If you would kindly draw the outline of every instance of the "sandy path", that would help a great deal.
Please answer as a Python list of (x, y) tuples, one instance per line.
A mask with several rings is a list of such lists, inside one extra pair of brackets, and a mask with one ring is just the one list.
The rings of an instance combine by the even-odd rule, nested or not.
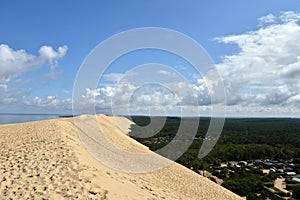
[(74, 153), (71, 149), (68, 139), (61, 134), (61, 122), (57, 121), (44, 121), (40, 122), (28, 123), (20, 125), (8, 125), (0, 126), (1, 149), (0, 154), (1, 167), (0, 168), (0, 196), (4, 199), (85, 199), (91, 198), (98, 199), (105, 194), (105, 191), (92, 185), (89, 179), (83, 176), (83, 172), (88, 169), (88, 166), (80, 165)]
[(285, 189), (286, 185), (285, 180), (284, 178), (277, 178), (274, 182), (274, 188), (276, 188), (278, 190), (283, 192), (287, 194), (287, 193), (291, 193), (289, 191)]
[[(135, 199), (139, 200), (146, 199), (241, 199), (241, 198), (207, 179), (177, 164), (173, 164), (166, 168), (149, 173), (141, 174), (126, 173), (121, 171), (112, 169), (98, 162), (87, 150), (80, 140), (75, 127), (73, 119), (58, 119), (52, 120), (12, 125), (0, 125), (0, 199), (117, 199)], [(113, 117), (107, 117), (99, 114), (98, 119), (102, 124), (105, 134), (115, 145), (130, 152), (147, 152), (148, 149), (130, 138), (124, 134), (131, 122), (123, 118), (119, 118), (122, 123), (121, 128), (116, 127)], [(134, 163), (141, 166), (145, 163)]]

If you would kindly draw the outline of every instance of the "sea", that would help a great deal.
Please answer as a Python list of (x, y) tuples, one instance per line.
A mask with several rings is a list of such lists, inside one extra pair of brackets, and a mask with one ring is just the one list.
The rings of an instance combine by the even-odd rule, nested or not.
[(14, 114), (0, 113), (0, 124), (11, 124), (27, 122), (43, 120), (53, 119), (57, 118), (62, 117), (61, 115), (53, 114)]

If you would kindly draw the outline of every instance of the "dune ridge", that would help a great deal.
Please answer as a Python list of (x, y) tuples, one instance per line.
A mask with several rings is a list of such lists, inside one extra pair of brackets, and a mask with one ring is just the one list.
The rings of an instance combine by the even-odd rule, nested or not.
[[(193, 199), (197, 200), (202, 199), (243, 199), (226, 189), (182, 166), (175, 163), (159, 170), (147, 173), (129, 173), (109, 168), (97, 160), (87, 149), (80, 140), (73, 118), (62, 118), (58, 119), (9, 125), (0, 125), (0, 199), (103, 199), (131, 199), (141, 200), (160, 199)], [(131, 122), (128, 118), (97, 115), (97, 119), (101, 126), (103, 132), (108, 139), (119, 148), (129, 152), (149, 152), (149, 149), (127, 136)], [(136, 163), (137, 166), (142, 163)]]

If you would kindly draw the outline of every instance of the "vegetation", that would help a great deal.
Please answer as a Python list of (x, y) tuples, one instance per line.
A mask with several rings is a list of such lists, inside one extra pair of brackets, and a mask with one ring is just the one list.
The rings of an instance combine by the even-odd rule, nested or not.
[[(242, 196), (246, 196), (249, 199), (264, 199), (268, 198), (272, 199), (276, 198), (265, 191), (264, 186), (273, 182), (277, 176), (273, 174), (265, 175), (259, 168), (247, 168), (243, 167), (234, 170), (234, 166), (230, 166), (229, 161), (248, 161), (257, 159), (292, 160), (296, 165), (295, 169), (298, 174), (300, 170), (300, 119), (288, 119), (267, 118), (259, 119), (255, 118), (231, 119), (226, 119), (222, 133), (214, 149), (203, 159), (198, 159), (198, 153), (206, 134), (210, 122), (210, 118), (201, 118), (196, 135), (187, 151), (175, 161), (199, 173), (204, 170), (210, 171), (212, 175), (217, 177), (223, 180), (222, 186)], [(144, 128), (151, 122), (149, 117), (135, 116), (131, 118), (137, 125), (132, 125), (130, 135), (137, 140), (147, 146), (154, 151), (160, 149), (166, 145), (174, 138), (183, 119), (174, 117), (168, 117), (164, 126), (157, 134), (154, 129)], [(193, 125), (198, 119), (189, 117), (188, 121)], [(294, 188), (294, 192), (293, 197), (298, 198), (298, 196), (294, 196), (299, 194), (299, 188)], [(221, 163), (228, 163), (228, 167), (224, 169), (220, 167)], [(158, 122), (164, 120), (157, 117), (154, 121)], [(158, 128), (155, 124), (151, 127)], [(187, 128), (186, 132), (192, 131)], [(144, 137), (150, 135), (152, 137)], [(216, 181), (212, 177), (211, 180)]]
[[(252, 118), (248, 119), (226, 119), (222, 133), (215, 147), (205, 159), (209, 164), (217, 162), (223, 162), (235, 160), (271, 159), (284, 160), (295, 159), (296, 163), (300, 163), (300, 139), (299, 135), (300, 131), (300, 119), (268, 119), (261, 119)], [(146, 145), (153, 151), (157, 150), (168, 144), (175, 136), (181, 121), (181, 118), (172, 117), (168, 117), (164, 126), (159, 132), (152, 137), (146, 138), (138, 138), (141, 135), (153, 134), (151, 129), (144, 129), (143, 127), (150, 123), (150, 118), (146, 117), (135, 116), (131, 118), (137, 125), (132, 125), (130, 135), (142, 143)], [(196, 137), (201, 139), (197, 140), (194, 140), (187, 152), (177, 161), (185, 165), (190, 166), (192, 161), (197, 158), (198, 153), (202, 143), (201, 138), (204, 139), (209, 125), (210, 118), (202, 118), (201, 117)], [(190, 120), (199, 120), (194, 118), (190, 118)], [(200, 164), (196, 162), (195, 164)]]
[(298, 186), (294, 188), (293, 191), (293, 198), (298, 199), (300, 199), (300, 186)]

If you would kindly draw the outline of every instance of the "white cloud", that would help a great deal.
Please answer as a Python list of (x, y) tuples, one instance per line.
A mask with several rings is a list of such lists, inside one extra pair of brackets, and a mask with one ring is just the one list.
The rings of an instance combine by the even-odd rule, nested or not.
[(22, 102), (18, 102), (18, 105), (20, 105), (25, 108), (25, 107), (29, 107), (30, 108), (30, 112), (39, 111), (43, 111), (43, 112), (47, 111), (49, 113), (56, 113), (56, 112), (60, 113), (71, 112), (72, 104), (72, 99), (68, 98), (64, 99), (59, 99), (57, 96), (53, 95), (47, 95), (49, 96), (42, 97), (36, 96), (33, 98), (24, 98), (23, 97)]
[(268, 14), (268, 15), (260, 17), (258, 20), (261, 24), (275, 23), (274, 22), (276, 21), (276, 17), (272, 14)]
[(164, 75), (172, 77), (176, 77), (177, 76), (175, 72), (168, 71), (164, 70), (159, 70), (157, 73), (161, 75)]
[[(298, 23), (300, 14), (291, 12), (285, 12), (277, 16), (271, 14), (260, 18), (261, 25), (259, 29), (241, 34), (237, 35), (233, 35), (217, 38), (218, 42), (236, 44), (239, 49), (235, 54), (224, 56), (222, 62), (216, 65), (216, 66), (222, 77), (227, 95), (227, 112), (229, 115), (246, 116), (258, 116), (262, 115), (275, 116), (298, 116), (300, 112), (300, 47), (298, 44), (300, 40), (300, 27)], [(170, 82), (164, 82), (164, 87), (156, 87), (138, 86), (139, 81), (134, 82), (134, 75), (131, 79), (125, 80), (117, 86), (104, 86), (94, 89), (87, 88), (80, 101), (83, 107), (92, 104), (99, 108), (110, 108), (112, 99), (114, 104), (121, 109), (125, 107), (132, 112), (139, 113), (149, 112), (149, 109), (157, 110), (164, 109), (171, 112), (177, 109), (179, 105), (194, 111), (198, 108), (203, 113), (209, 113), (211, 100), (209, 91), (216, 83), (207, 81), (205, 77), (194, 76), (196, 80), (188, 82), (176, 81), (170, 78)], [(110, 74), (103, 77), (107, 80), (114, 82), (118, 82), (124, 74)], [(159, 70), (155, 72), (162, 77), (173, 76), (173, 74), (164, 70)], [(139, 79), (144, 79), (140, 75)]]
[(125, 74), (117, 73), (110, 73), (108, 74), (104, 74), (103, 77), (105, 80), (113, 82), (118, 82), (124, 75)]
[[(13, 108), (16, 110), (21, 108), (20, 112), (28, 107), (31, 109), (36, 108), (55, 108), (59, 107), (66, 109), (70, 109), (70, 106), (66, 104), (71, 102), (67, 99), (63, 100), (59, 100), (54, 96), (50, 95), (44, 98), (39, 97), (31, 98), (30, 95), (32, 95), (32, 89), (30, 86), (26, 87), (26, 84), (32, 84), (32, 80), (27, 80), (22, 77), (24, 73), (35, 70), (41, 67), (47, 66), (50, 67), (50, 73), (45, 76), (54, 78), (55, 75), (61, 73), (59, 70), (58, 73), (55, 69), (58, 63), (58, 60), (65, 56), (67, 50), (67, 46), (60, 47), (56, 50), (49, 46), (42, 46), (39, 51), (39, 55), (35, 55), (28, 53), (24, 50), (14, 50), (5, 44), (1, 44), (0, 47), (0, 102), (2, 105), (2, 111), (10, 112), (10, 109)], [(36, 76), (35, 79), (39, 79)]]
[(144, 113), (149, 111), (158, 113), (164, 109), (170, 113), (176, 110), (177, 114), (180, 113), (179, 107), (191, 107), (191, 113), (196, 111), (192, 107), (200, 105), (205, 106), (210, 104), (210, 97), (207, 91), (207, 88), (204, 81), (199, 79), (198, 83), (194, 84), (183, 82), (171, 82), (162, 86), (160, 86), (153, 84), (138, 86), (131, 82), (123, 82), (114, 87), (110, 86), (106, 86), (92, 89), (90, 88), (86, 88), (85, 92), (80, 99), (76, 100), (77, 107), (82, 108), (82, 111), (87, 108), (94, 106), (99, 109), (111, 108), (113, 106), (115, 110), (118, 114), (126, 114), (129, 108), (131, 113)]
[[(226, 44), (227, 43), (237, 44), (240, 50), (237, 54), (224, 56), (223, 61), (216, 66), (224, 79), (227, 93), (228, 103), (231, 105), (241, 105), (249, 107), (261, 106), (262, 109), (275, 104), (272, 108), (274, 112), (280, 112), (280, 108), (289, 107), (296, 97), (300, 92), (300, 61), (299, 63), (300, 47), (298, 44), (300, 40), (300, 27), (297, 22), (300, 18), (300, 14), (291, 12), (284, 12), (278, 17), (281, 21), (277, 23), (262, 27), (258, 30), (238, 35), (232, 35), (216, 39)], [(296, 113), (300, 113), (300, 106), (299, 101), (295, 101), (296, 109), (289, 109)], [(267, 17), (271, 19), (271, 15)]]
[(16, 77), (25, 72), (33, 70), (45, 65), (49, 66), (51, 70), (51, 73), (54, 73), (59, 59), (66, 55), (67, 50), (67, 46), (59, 47), (56, 52), (52, 47), (48, 46), (42, 46), (39, 51), (39, 55), (37, 56), (28, 53), (24, 50), (14, 50), (5, 44), (1, 44), (0, 47), (0, 83), (4, 84), (9, 82), (12, 79)]
[(12, 79), (10, 78), (12, 78), (26, 71), (37, 68), (41, 63), (37, 63), (36, 58), (34, 55), (28, 54), (23, 50), (13, 51), (8, 45), (2, 44), (0, 46), (0, 83), (6, 83)]
[(42, 46), (39, 50), (41, 60), (42, 59), (46, 61), (50, 67), (51, 68), (51, 72), (54, 72), (56, 66), (58, 62), (58, 58), (59, 59), (65, 56), (66, 52), (67, 52), (68, 48), (65, 44), (64, 46), (59, 47), (57, 51), (54, 50), (53, 47), (49, 46)]
[(0, 84), (0, 103), (3, 104), (8, 104), (17, 102), (18, 98), (18, 96), (10, 90), (6, 84)]
[[(238, 48), (237, 53), (224, 56), (221, 62), (216, 65), (224, 82), (227, 98), (227, 111), (228, 115), (249, 116), (267, 115), (272, 116), (300, 116), (300, 44), (300, 27), (298, 23), (300, 19), (300, 13), (284, 12), (277, 16), (270, 14), (259, 18), (261, 25), (259, 29), (241, 34), (216, 38), (220, 42), (226, 44), (235, 44)], [(144, 77), (138, 75), (139, 80), (134, 80), (135, 76), (131, 76), (119, 83), (124, 74), (112, 73), (104, 75), (105, 80), (118, 83), (118, 86), (105, 85), (98, 88), (87, 88), (81, 98), (74, 100), (84, 108), (90, 105), (94, 105), (98, 108), (105, 109), (111, 107), (112, 100), (117, 107), (124, 108), (129, 106), (132, 112), (146, 112), (150, 109), (158, 110), (163, 108), (169, 111), (176, 110), (179, 105), (194, 111), (199, 108), (201, 112), (209, 112), (211, 100), (208, 89), (219, 83), (208, 82), (204, 77), (195, 76), (195, 81), (185, 82), (174, 79), (163, 78), (164, 87), (138, 86)], [(43, 65), (47, 65), (54, 71), (58, 60), (66, 54), (67, 48), (63, 46), (56, 51), (51, 47), (41, 47), (39, 56), (28, 54), (24, 50), (14, 51), (6, 45), (0, 45), (0, 102), (15, 102), (22, 101), (23, 96), (20, 92), (17, 97), (7, 83), (13, 78), (24, 72), (37, 68)], [(44, 98), (38, 97), (26, 101), (28, 105), (43, 107), (70, 107), (71, 99), (61, 100), (56, 96), (50, 95)], [(158, 70), (156, 74), (162, 77), (172, 77), (172, 73), (165, 70)]]
[(58, 101), (56, 97), (57, 96), (48, 96), (45, 98), (44, 99), (36, 96), (33, 100), (34, 105), (40, 107), (56, 107), (58, 103)]
[(299, 79), (300, 77), (300, 60), (298, 60), (298, 61), (288, 65), (282, 70), (281, 75), (287, 78), (294, 78)]
[(282, 12), (279, 18), (284, 22), (288, 22), (286, 23), (292, 22), (296, 22), (300, 20), (300, 13), (296, 13), (292, 11), (285, 11), (287, 12)]

